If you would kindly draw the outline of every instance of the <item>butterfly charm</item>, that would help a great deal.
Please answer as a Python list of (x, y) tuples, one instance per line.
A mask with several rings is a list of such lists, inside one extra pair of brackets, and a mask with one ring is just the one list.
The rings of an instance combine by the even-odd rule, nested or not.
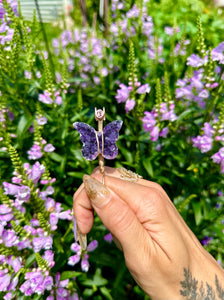
[[(97, 132), (92, 126), (82, 122), (75, 122), (73, 125), (75, 129), (79, 132), (81, 142), (83, 143), (82, 154), (85, 159), (90, 161), (95, 160), (99, 154), (99, 163), (100, 171), (103, 175), (102, 180), (104, 185), (105, 168), (104, 170), (104, 158), (109, 159), (114, 159), (118, 153), (118, 149), (116, 143), (118, 139), (120, 130), (123, 122), (120, 120), (114, 121), (108, 124), (103, 128), (103, 122), (105, 119), (105, 107), (103, 110), (95, 108), (95, 118), (98, 123), (98, 128)], [(82, 250), (86, 250), (87, 244), (87, 238), (86, 234), (82, 235), (77, 226), (76, 234), (77, 232), (79, 242)]]
[(117, 156), (118, 152), (118, 147), (117, 149), (116, 141), (118, 140), (119, 134), (123, 121), (117, 120), (108, 124), (104, 127), (102, 131), (97, 131), (91, 126), (85, 123), (81, 122), (75, 122), (73, 125), (75, 129), (79, 132), (81, 142), (83, 143), (82, 154), (85, 159), (91, 161), (96, 159), (99, 154), (103, 156), (106, 159), (113, 159)]

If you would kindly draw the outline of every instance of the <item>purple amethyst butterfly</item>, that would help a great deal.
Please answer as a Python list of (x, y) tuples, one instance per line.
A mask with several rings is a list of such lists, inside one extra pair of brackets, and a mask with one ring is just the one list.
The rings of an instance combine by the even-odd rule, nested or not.
[(106, 125), (103, 129), (103, 133), (100, 131), (96, 131), (94, 128), (87, 124), (82, 122), (75, 122), (73, 125), (76, 130), (80, 133), (80, 139), (83, 144), (82, 153), (83, 157), (88, 160), (95, 160), (98, 154), (102, 154), (105, 159), (114, 159), (118, 153), (118, 149), (116, 143), (118, 139), (119, 135), (119, 131), (121, 128), (123, 121), (117, 120)]

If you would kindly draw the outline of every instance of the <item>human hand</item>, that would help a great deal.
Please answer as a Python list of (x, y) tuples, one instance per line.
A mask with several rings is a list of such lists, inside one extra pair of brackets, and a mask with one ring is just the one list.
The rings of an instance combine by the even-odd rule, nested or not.
[[(224, 276), (223, 270), (211, 255), (206, 251), (186, 224), (161, 186), (153, 182), (141, 179), (134, 183), (122, 180), (119, 170), (105, 167), (105, 185), (102, 184), (102, 175), (97, 168), (91, 176), (85, 175), (83, 183), (74, 195), (74, 213), (80, 231), (85, 235), (89, 232), (93, 224), (94, 217), (93, 208), (104, 224), (118, 240), (123, 250), (126, 264), (135, 280), (152, 299), (170, 300), (185, 299), (204, 299), (213, 292), (215, 298), (207, 299), (224, 299), (224, 292), (223, 288)], [(198, 281), (197, 285), (194, 280)]]

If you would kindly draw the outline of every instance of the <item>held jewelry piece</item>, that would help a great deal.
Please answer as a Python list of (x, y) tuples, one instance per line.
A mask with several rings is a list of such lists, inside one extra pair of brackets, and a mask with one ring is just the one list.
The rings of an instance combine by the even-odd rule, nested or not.
[[(101, 109), (95, 108), (95, 118), (98, 123), (98, 128), (97, 132), (92, 126), (82, 122), (76, 122), (73, 124), (74, 128), (78, 131), (80, 135), (80, 139), (83, 144), (82, 155), (85, 159), (90, 161), (95, 160), (99, 155), (99, 163), (100, 171), (103, 175), (102, 182), (104, 185), (105, 172), (104, 163), (104, 159), (114, 159), (118, 154), (118, 149), (116, 143), (119, 137), (119, 132), (121, 128), (123, 121), (119, 120), (113, 121), (104, 127), (103, 126), (103, 122), (105, 119), (105, 108)], [(80, 245), (83, 250), (86, 250), (87, 243), (86, 240), (86, 235), (81, 234), (77, 227), (77, 232)]]
[(120, 178), (127, 181), (132, 182), (137, 182), (138, 180), (139, 179), (144, 178), (142, 176), (138, 174), (133, 172), (130, 170), (124, 169), (126, 168), (121, 167), (121, 168), (116, 169), (121, 173)]

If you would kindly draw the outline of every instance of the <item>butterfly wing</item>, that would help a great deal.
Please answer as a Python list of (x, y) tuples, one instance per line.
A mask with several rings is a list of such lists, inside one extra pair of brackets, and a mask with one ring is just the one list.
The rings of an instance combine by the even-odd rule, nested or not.
[(97, 141), (96, 136), (96, 132), (94, 128), (87, 124), (82, 122), (75, 122), (73, 125), (75, 129), (79, 132), (80, 136), (80, 139), (83, 144), (82, 153), (83, 157), (87, 160), (95, 160), (98, 154)]
[(116, 120), (106, 125), (103, 130), (104, 136), (104, 147), (103, 154), (104, 158), (109, 159), (113, 159), (117, 156), (118, 152), (118, 149), (116, 145), (116, 141), (118, 140), (119, 136), (119, 132), (121, 128), (123, 121), (119, 120)]

